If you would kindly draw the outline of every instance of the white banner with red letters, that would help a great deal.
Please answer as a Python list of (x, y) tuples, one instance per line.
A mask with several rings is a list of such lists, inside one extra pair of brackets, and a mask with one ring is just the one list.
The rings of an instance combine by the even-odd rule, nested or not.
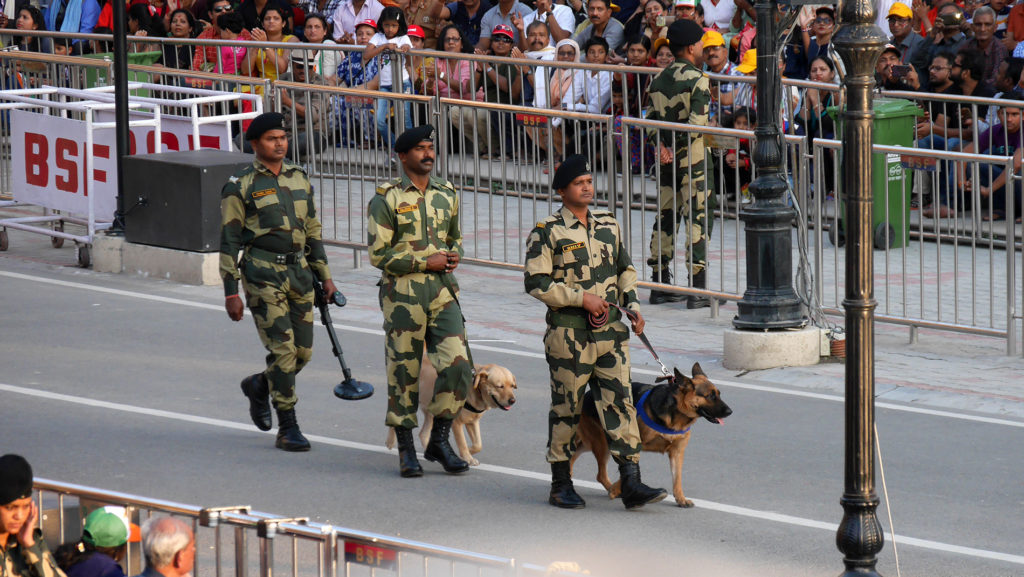
[[(11, 186), (14, 197), (17, 201), (80, 215), (88, 214), (88, 195), (93, 195), (95, 217), (100, 220), (112, 218), (116, 208), (117, 185), (115, 151), (115, 129), (107, 128), (93, 130), (92, 184), (86, 172), (86, 144), (88, 129), (86, 122), (15, 109), (11, 111)], [(154, 126), (130, 127), (130, 155), (196, 149), (189, 118), (163, 115), (161, 119), (161, 145), (157, 146)], [(224, 123), (200, 125), (200, 149), (232, 150), (230, 130)], [(113, 112), (97, 111), (95, 122), (109, 122), (114, 120)], [(132, 112), (133, 119), (147, 117), (144, 113)]]

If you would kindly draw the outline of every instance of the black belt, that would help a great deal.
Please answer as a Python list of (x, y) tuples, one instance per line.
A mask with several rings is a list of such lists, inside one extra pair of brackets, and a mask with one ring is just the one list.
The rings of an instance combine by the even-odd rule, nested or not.
[(247, 252), (252, 258), (282, 265), (299, 263), (304, 257), (304, 251), (299, 251), (281, 254), (255, 247), (249, 247)]
[[(578, 307), (565, 307), (557, 310), (551, 310), (550, 308), (546, 314), (546, 323), (552, 326), (566, 328), (591, 330), (593, 328), (588, 320), (590, 316), (585, 309)], [(621, 319), (621, 312), (616, 308), (613, 307), (609, 309), (609, 315), (606, 323), (614, 322)]]

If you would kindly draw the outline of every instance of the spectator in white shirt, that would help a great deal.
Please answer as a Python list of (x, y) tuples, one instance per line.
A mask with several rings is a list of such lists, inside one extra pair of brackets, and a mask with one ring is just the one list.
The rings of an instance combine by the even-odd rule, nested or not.
[(529, 13), (522, 19), (523, 31), (528, 30), (531, 23), (535, 21), (543, 21), (549, 26), (549, 45), (553, 46), (559, 41), (571, 36), (576, 24), (572, 9), (566, 5), (556, 3), (552, 0), (536, 0), (536, 11)]
[(333, 38), (337, 43), (349, 45), (355, 44), (355, 28), (357, 24), (369, 19), (377, 21), (384, 7), (379, 0), (345, 0), (330, 17), (333, 24)]

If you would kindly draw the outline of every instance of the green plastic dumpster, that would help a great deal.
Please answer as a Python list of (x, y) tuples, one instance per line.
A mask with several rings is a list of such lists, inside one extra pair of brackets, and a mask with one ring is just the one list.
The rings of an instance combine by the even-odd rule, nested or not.
[[(873, 220), (872, 226), (875, 249), (906, 246), (909, 233), (909, 213), (911, 189), (911, 172), (903, 167), (899, 153), (873, 153), (872, 160)], [(913, 147), (915, 142), (915, 127), (917, 117), (923, 116), (923, 111), (912, 101), (901, 99), (875, 98), (873, 102), (874, 118), (874, 144)], [(837, 246), (843, 243), (843, 231), (847, 230), (845, 198), (840, 180), (839, 201), (840, 231), (836, 231), (830, 236)], [(828, 107), (828, 112), (835, 122), (837, 139), (842, 139), (843, 120), (837, 107)], [(841, 169), (841, 156), (836, 165)]]
[[(153, 65), (162, 58), (162, 51), (151, 51), (147, 52), (127, 53), (129, 65)], [(108, 72), (104, 70), (86, 68), (86, 87), (107, 86), (111, 83)], [(150, 73), (128, 70), (128, 82), (151, 82)], [(110, 61), (114, 60), (112, 52), (85, 55), (85, 57)], [(135, 96), (150, 97), (149, 90), (139, 90), (131, 94)]]

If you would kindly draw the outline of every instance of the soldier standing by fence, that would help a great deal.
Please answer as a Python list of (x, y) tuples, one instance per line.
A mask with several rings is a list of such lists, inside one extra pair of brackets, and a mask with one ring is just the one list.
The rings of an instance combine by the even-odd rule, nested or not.
[(463, 253), (459, 214), (459, 199), (452, 183), (430, 175), (434, 165), (433, 126), (426, 125), (407, 130), (396, 141), (394, 148), (401, 162), (405, 176), (379, 186), (369, 204), (368, 240), (371, 263), (382, 271), (380, 298), (386, 336), (386, 365), (389, 395), (386, 425), (394, 428), (399, 448), (401, 477), (418, 477), (424, 475), (413, 444), (412, 429), (417, 426), (418, 382), (425, 345), (427, 357), (438, 373), (433, 396), (427, 409), (434, 417), (430, 438), (423, 454), (427, 460), (441, 463), (446, 472), (454, 474), (468, 471), (469, 465), (455, 453), (448, 442), (452, 421), (464, 403), (473, 371), (458, 294), (458, 286), (453, 274)]
[[(653, 269), (652, 282), (671, 283), (671, 263), (674, 257), (676, 236), (681, 222), (687, 222), (686, 238), (687, 254), (691, 286), (706, 289), (707, 248), (712, 222), (708, 217), (709, 192), (705, 176), (705, 144), (700, 132), (680, 133), (670, 130), (659, 130), (651, 135), (659, 151), (660, 172), (658, 202), (659, 211), (654, 221), (648, 263)], [(702, 70), (703, 59), (702, 28), (693, 20), (678, 20), (669, 27), (667, 37), (676, 60), (653, 79), (648, 91), (652, 107), (648, 119), (702, 126), (707, 126), (711, 96), (708, 77)], [(660, 290), (651, 290), (650, 304), (682, 301), (682, 295)], [(710, 306), (709, 298), (701, 296), (690, 296), (686, 306), (691, 309)]]
[[(250, 402), (250, 415), (257, 428), (266, 431), (272, 427), (269, 394), (278, 415), (279, 427), (275, 446), (286, 451), (309, 451), (310, 444), (300, 431), (295, 414), (295, 377), (311, 358), (313, 339), (314, 274), (323, 283), (325, 294), (332, 295), (337, 291), (330, 275), (310, 183), (302, 168), (286, 160), (289, 139), (281, 113), (265, 113), (253, 120), (245, 134), (256, 155), (255, 161), (231, 177), (222, 192), (222, 226), (220, 268), (225, 291), (227, 313), (234, 322), (243, 318), (243, 304), (237, 292), (240, 277), (261, 340), (269, 353), (266, 359), (267, 369), (244, 379), (240, 387)], [(241, 261), (237, 261), (239, 250), (244, 251)]]
[[(632, 330), (639, 335), (644, 327), (636, 291), (637, 274), (621, 239), (618, 222), (609, 211), (590, 211), (594, 190), (589, 162), (582, 154), (567, 158), (556, 171), (552, 185), (562, 198), (563, 208), (535, 226), (528, 239), (525, 267), (525, 290), (549, 306), (546, 316), (545, 351), (551, 378), (551, 402), (547, 459), (553, 472), (549, 503), (559, 508), (583, 508), (586, 502), (575, 492), (571, 478), (571, 459), (577, 445), (575, 440), (585, 385), (591, 384), (600, 422), (609, 436), (609, 448), (620, 470), (623, 503), (628, 510), (662, 500), (668, 494), (662, 489), (653, 489), (641, 483), (639, 467), (640, 437), (631, 392), (628, 330), (621, 320), (620, 305), (635, 314)], [(604, 317), (603, 324), (591, 321)]]

